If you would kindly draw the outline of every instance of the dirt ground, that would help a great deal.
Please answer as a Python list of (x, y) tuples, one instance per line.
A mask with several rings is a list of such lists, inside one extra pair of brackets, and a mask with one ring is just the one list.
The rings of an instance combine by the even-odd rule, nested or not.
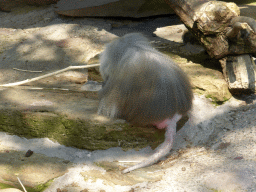
[[(123, 168), (147, 158), (156, 146), (163, 141), (164, 132), (151, 128), (138, 128), (128, 125), (122, 120), (111, 120), (97, 115), (98, 100), (96, 91), (84, 91), (82, 87), (87, 80), (102, 81), (97, 69), (90, 69), (74, 70), (14, 88), (0, 88), (0, 191), (17, 189), (22, 190), (18, 181), (17, 176), (28, 191), (64, 192), (107, 191), (111, 192), (154, 191), (210, 192), (215, 191), (256, 192), (256, 95), (242, 95), (235, 98), (230, 95), (217, 62), (209, 58), (201, 46), (182, 43), (181, 35), (185, 28), (176, 16), (172, 15), (147, 18), (137, 20), (114, 18), (68, 18), (55, 15), (52, 5), (39, 7), (24, 5), (13, 7), (10, 13), (0, 12), (0, 84), (16, 82), (32, 78), (70, 66), (84, 65), (88, 62), (99, 62), (94, 57), (102, 51), (106, 43), (119, 36), (132, 32), (141, 32), (149, 38), (153, 46), (171, 56), (174, 61), (189, 75), (194, 86), (195, 97), (193, 103), (193, 108), (190, 114), (190, 119), (177, 134), (173, 149), (167, 157), (157, 164), (124, 175), (120, 173)], [(255, 4), (240, 5), (242, 15), (250, 16), (256, 19)], [(28, 157), (24, 156), (28, 150), (34, 151), (32, 155)]]

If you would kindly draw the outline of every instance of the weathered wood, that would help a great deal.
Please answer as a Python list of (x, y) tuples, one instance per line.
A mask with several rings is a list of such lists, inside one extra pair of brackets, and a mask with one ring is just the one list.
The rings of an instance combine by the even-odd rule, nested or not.
[[(193, 35), (194, 34), (205, 47), (209, 55), (214, 58), (219, 59), (227, 55), (232, 54), (237, 54), (250, 53), (254, 51), (250, 50), (245, 50), (241, 51), (241, 48), (233, 48), (236, 47), (241, 47), (235, 43), (229, 43), (229, 39), (225, 34), (232, 28), (231, 23), (232, 19), (240, 15), (240, 11), (236, 4), (232, 3), (228, 3), (219, 1), (197, 0), (166, 0), (183, 22)], [(232, 51), (229, 50), (231, 44), (233, 45)], [(245, 44), (244, 39), (239, 44)], [(254, 43), (256, 49), (256, 40)], [(254, 40), (256, 37), (254, 34)]]
[(247, 55), (232, 56), (228, 56), (220, 60), (221, 65), (223, 69), (223, 73), (225, 78), (228, 83), (230, 91), (234, 94), (239, 94), (244, 93), (248, 90), (248, 93), (255, 92), (256, 66), (252, 57), (252, 56), (245, 54)]
[(243, 55), (246, 54), (256, 54), (256, 22), (254, 19), (247, 17), (241, 17), (239, 7), (234, 3), (228, 3), (219, 1), (199, 0), (165, 0), (174, 10), (192, 34), (194, 34), (197, 38), (204, 46), (210, 56), (220, 60), (225, 78), (229, 85), (230, 90), (232, 93), (243, 92), (256, 92), (255, 87), (255, 79), (256, 69), (253, 61), (249, 55)]
[(192, 28), (194, 23), (194, 16), (198, 7), (199, 7), (205, 3), (209, 1), (207, 0), (188, 0), (190, 1), (184, 0), (165, 0), (166, 2), (175, 12), (181, 19), (182, 21), (187, 27)]

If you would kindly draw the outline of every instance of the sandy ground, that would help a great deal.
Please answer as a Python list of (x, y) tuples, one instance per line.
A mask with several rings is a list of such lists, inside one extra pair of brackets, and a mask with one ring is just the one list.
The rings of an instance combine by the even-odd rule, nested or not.
[[(120, 170), (136, 161), (140, 161), (148, 157), (153, 151), (149, 146), (138, 151), (132, 150), (124, 151), (119, 147), (102, 150), (90, 151), (62, 145), (47, 138), (35, 139), (28, 139), (0, 132), (0, 165), (1, 171), (0, 188), (9, 188), (1, 184), (3, 183), (16, 187), (20, 186), (15, 176), (20, 178), (26, 187), (34, 187), (48, 182), (49, 188), (32, 190), (49, 192), (62, 191), (105, 191), (109, 192), (144, 191), (181, 191), (191, 192), (200, 191), (204, 192), (219, 191), (229, 192), (234, 191), (243, 191), (256, 192), (256, 99), (255, 95), (232, 98), (224, 104), (217, 107), (212, 104), (210, 100), (202, 96), (195, 95), (193, 109), (190, 114), (190, 119), (177, 134), (173, 149), (168, 157), (156, 165), (138, 170), (125, 175), (120, 174)], [(172, 23), (173, 25), (180, 24), (176, 17), (166, 17), (145, 21), (130, 21), (126, 24), (120, 26), (120, 22), (112, 21), (111, 27), (108, 20), (84, 19), (79, 21), (68, 18), (63, 18), (53, 13), (51, 7), (45, 7), (38, 10), (26, 13), (23, 17), (14, 10), (13, 14), (0, 13), (1, 25), (1, 83), (8, 83), (28, 77), (20, 72), (9, 70), (13, 67), (34, 70), (51, 71), (71, 65), (78, 65), (87, 61), (92, 57), (102, 51), (104, 44), (117, 36), (130, 32), (142, 32), (147, 35), (152, 35), (156, 28)], [(1, 107), (6, 108), (10, 107), (19, 109), (20, 106), (30, 107), (35, 106), (43, 110), (51, 108), (52, 112), (69, 114), (82, 119), (86, 116), (91, 119), (96, 118), (97, 102), (96, 98), (82, 99), (78, 92), (75, 96), (79, 102), (73, 102), (71, 96), (69, 102), (65, 102), (65, 96), (56, 93), (56, 98), (37, 92), (36, 96), (30, 95), (23, 90), (15, 94), (9, 94), (14, 92), (4, 89), (1, 92)], [(79, 90), (81, 85), (69, 80), (68, 84), (64, 81), (55, 77), (29, 86), (47, 86), (51, 88), (57, 85), (68, 89)], [(181, 40), (181, 35), (178, 31), (172, 35), (174, 42)], [(30, 157), (25, 159), (24, 155), (29, 148), (35, 153)], [(4, 73), (9, 72), (11, 78), (7, 79)], [(249, 10), (241, 9), (246, 13), (250, 13), (251, 5)], [(30, 74), (30, 78), (39, 74)], [(35, 54), (40, 47), (40, 54)], [(46, 41), (42, 45), (39, 40)], [(87, 73), (79, 71), (82, 75)], [(53, 56), (50, 51), (55, 51)], [(84, 106), (90, 106), (86, 110)]]

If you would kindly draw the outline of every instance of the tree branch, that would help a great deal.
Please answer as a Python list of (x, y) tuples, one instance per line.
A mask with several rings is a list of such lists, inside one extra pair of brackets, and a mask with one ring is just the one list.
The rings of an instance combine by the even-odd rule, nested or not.
[(0, 87), (12, 87), (25, 84), (39, 80), (45, 78), (62, 73), (69, 70), (78, 69), (90, 68), (99, 66), (101, 64), (91, 64), (93, 65), (88, 65), (74, 66), (70, 66), (66, 68), (60, 70), (47, 74), (37, 77), (30, 79), (25, 80), (17, 82), (5, 84), (0, 85)]

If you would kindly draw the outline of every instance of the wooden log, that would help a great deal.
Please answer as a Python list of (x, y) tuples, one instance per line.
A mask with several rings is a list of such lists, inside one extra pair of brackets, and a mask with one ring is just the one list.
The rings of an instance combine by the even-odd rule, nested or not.
[(249, 54), (256, 54), (256, 22), (254, 19), (247, 17), (241, 17), (239, 7), (234, 3), (228, 3), (219, 1), (199, 0), (165, 0), (173, 9), (188, 29), (204, 46), (210, 56), (220, 60), (223, 69), (223, 73), (228, 84), (231, 92), (235, 94), (252, 92), (256, 92), (255, 87), (255, 78), (256, 70), (254, 62)]
[(166, 0), (183, 22), (191, 33), (195, 35), (198, 39), (204, 46), (210, 56), (219, 59), (224, 57), (229, 54), (229, 40), (226, 36), (227, 30), (230, 30), (229, 26), (232, 19), (240, 15), (240, 11), (236, 4), (232, 3), (228, 3), (219, 1), (199, 0)]
[(255, 64), (252, 56), (245, 54), (246, 55), (232, 56), (228, 56), (220, 60), (221, 65), (223, 70), (223, 73), (225, 78), (228, 83), (229, 87), (231, 93), (237, 95), (235, 94), (249, 93), (256, 92), (255, 86), (256, 72), (255, 74), (256, 69), (256, 65)]

